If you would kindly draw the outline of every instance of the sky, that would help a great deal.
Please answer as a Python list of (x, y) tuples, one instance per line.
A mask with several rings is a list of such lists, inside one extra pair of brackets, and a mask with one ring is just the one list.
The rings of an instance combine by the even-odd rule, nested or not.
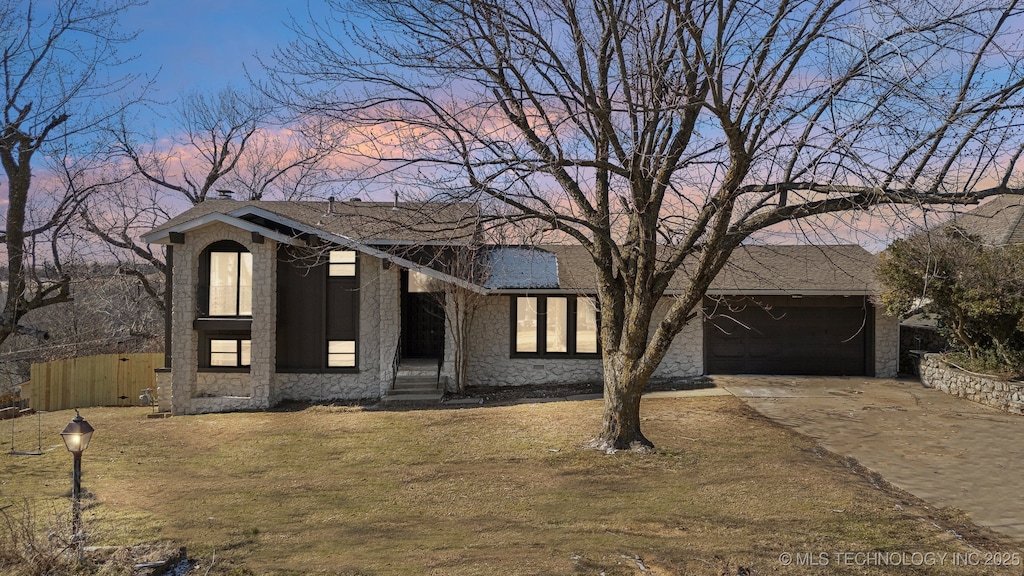
[(293, 39), (295, 34), (287, 27), (291, 14), (300, 22), (308, 21), (310, 12), (316, 17), (323, 18), (328, 12), (321, 2), (313, 0), (309, 4), (304, 0), (149, 0), (148, 4), (130, 9), (121, 18), (126, 30), (137, 30), (139, 34), (135, 42), (125, 48), (127, 54), (136, 54), (138, 58), (123, 70), (130, 72), (156, 76), (153, 96), (159, 100), (171, 100), (184, 91), (194, 89), (210, 93), (231, 84), (242, 88), (247, 82), (245, 70), (259, 75), (261, 68), (256, 55), (269, 59), (276, 47)]
[[(123, 48), (124, 55), (136, 58), (121, 71), (155, 77), (149, 97), (159, 102), (170, 102), (184, 92), (195, 88), (210, 95), (230, 84), (242, 89), (247, 83), (246, 70), (258, 77), (263, 73), (257, 55), (269, 61), (275, 49), (294, 39), (295, 33), (288, 27), (293, 17), (300, 25), (312, 19), (324, 20), (330, 13), (321, 0), (150, 0), (147, 4), (130, 8), (121, 17), (123, 28), (139, 32), (136, 40)], [(159, 135), (172, 128), (155, 116), (142, 116), (140, 122), (151, 122)], [(891, 238), (857, 238), (874, 249), (882, 248)], [(866, 227), (863, 222), (850, 222), (852, 228)], [(140, 132), (149, 127), (140, 125)]]

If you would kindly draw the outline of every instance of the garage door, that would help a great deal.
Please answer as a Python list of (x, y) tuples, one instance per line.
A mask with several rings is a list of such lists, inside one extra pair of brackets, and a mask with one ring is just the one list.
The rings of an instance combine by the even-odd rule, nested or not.
[(704, 335), (706, 372), (710, 374), (860, 375), (873, 375), (873, 360), (868, 342), (873, 342), (873, 310), (864, 297), (750, 297), (707, 301)]

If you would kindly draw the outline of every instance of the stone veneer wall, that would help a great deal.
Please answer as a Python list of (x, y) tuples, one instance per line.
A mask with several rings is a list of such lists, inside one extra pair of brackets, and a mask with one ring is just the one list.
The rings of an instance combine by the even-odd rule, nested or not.
[(949, 394), (970, 400), (1016, 414), (1024, 414), (1024, 382), (1014, 382), (966, 372), (953, 367), (946, 363), (941, 354), (924, 354), (919, 365), (921, 383), (926, 387), (938, 389)]
[[(259, 244), (252, 242), (251, 233), (220, 223), (216, 223), (186, 233), (186, 244), (176, 246), (174, 254), (172, 324), (171, 335), (174, 346), (171, 370), (171, 410), (173, 414), (191, 414), (229, 410), (264, 409), (270, 407), (270, 391), (274, 372), (276, 341), (276, 242), (266, 238)], [(192, 327), (196, 314), (196, 292), (199, 256), (208, 245), (219, 240), (231, 240), (239, 243), (253, 254), (253, 314), (251, 330), (252, 348), (252, 363), (246, 382), (236, 373), (203, 372), (201, 376), (198, 370), (198, 332)], [(166, 400), (161, 392), (161, 405)], [(214, 382), (223, 379), (223, 385)]]
[[(603, 371), (601, 359), (511, 358), (510, 312), (511, 304), (510, 295), (489, 296), (475, 315), (471, 338), (472, 345), (468, 370), (469, 384), (481, 386), (500, 386), (592, 382), (601, 380)], [(703, 350), (702, 331), (698, 322), (691, 322), (674, 340), (663, 362), (651, 378), (687, 378), (701, 375), (703, 371)], [(667, 301), (656, 310), (656, 321), (667, 309)], [(450, 339), (446, 339), (446, 346), (450, 346)], [(449, 359), (446, 351), (446, 369)]]
[(252, 382), (252, 375), (248, 372), (198, 372), (197, 376), (194, 397), (226, 396), (241, 397), (249, 396)]
[(158, 406), (159, 411), (168, 413), (172, 411), (172, 373), (169, 369), (161, 367), (155, 370), (156, 384), (156, 390)]
[(883, 306), (876, 304), (873, 307), (875, 311), (875, 351), (874, 355), (875, 363), (875, 376), (881, 378), (892, 378), (897, 376), (899, 365), (899, 342), (900, 334), (899, 319), (886, 314)]
[(360, 258), (359, 270), (360, 286), (359, 340), (357, 345), (358, 357), (358, 372), (340, 373), (279, 373), (275, 374), (272, 399), (274, 403), (286, 400), (310, 401), (317, 402), (337, 400), (374, 399), (384, 395), (391, 382), (392, 363), (399, 332), (399, 285), (400, 273), (397, 267), (382, 268), (382, 260), (362, 254)]

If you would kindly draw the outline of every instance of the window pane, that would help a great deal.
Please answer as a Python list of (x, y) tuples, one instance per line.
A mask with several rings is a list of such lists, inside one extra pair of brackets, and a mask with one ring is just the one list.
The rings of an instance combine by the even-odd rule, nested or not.
[(516, 302), (516, 309), (517, 315), (516, 319), (515, 352), (537, 352), (537, 297), (517, 297)]
[(329, 262), (334, 264), (343, 263), (355, 263), (356, 259), (356, 255), (355, 251), (347, 250), (335, 250), (330, 252), (329, 257)]
[(251, 340), (242, 340), (240, 343), (241, 359), (240, 366), (251, 366)]
[(334, 250), (329, 253), (329, 261), (328, 272), (329, 276), (338, 276), (351, 277), (356, 275), (356, 252), (349, 250)]
[(237, 300), (238, 290), (237, 284), (238, 276), (238, 252), (210, 252), (210, 276), (209, 313), (213, 316), (233, 316), (238, 314)]
[(216, 366), (233, 367), (238, 366), (238, 341), (234, 340), (210, 340), (210, 347), (211, 352), (210, 359), (210, 366)]
[(237, 340), (210, 340), (210, 346), (211, 352), (220, 352), (237, 353)]
[(598, 353), (598, 340), (596, 308), (594, 302), (590, 298), (582, 297), (577, 297), (576, 324), (576, 353)]
[(355, 341), (328, 341), (328, 367), (356, 367)]
[(355, 341), (329, 341), (329, 353), (355, 353)]
[(568, 344), (567, 333), (568, 299), (564, 297), (547, 297), (546, 326), (546, 351), (560, 353), (568, 352)]
[(252, 253), (245, 252), (239, 254), (240, 261), (239, 278), (239, 298), (237, 315), (242, 316), (252, 316), (252, 289), (253, 285), (252, 276)]
[(418, 271), (410, 270), (408, 273), (408, 292), (413, 293), (428, 293), (438, 291), (437, 281), (430, 277)]
[(333, 277), (352, 277), (356, 275), (356, 268), (355, 264), (329, 264), (329, 275)]

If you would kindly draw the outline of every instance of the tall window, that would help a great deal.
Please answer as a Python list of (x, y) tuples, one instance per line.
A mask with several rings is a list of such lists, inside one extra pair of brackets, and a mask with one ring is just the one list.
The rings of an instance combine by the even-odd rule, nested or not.
[(203, 266), (206, 270), (207, 310), (208, 316), (229, 317), (252, 316), (252, 254), (235, 242), (226, 241), (212, 244), (203, 255)]
[(518, 353), (538, 353), (537, 322), (539, 315), (537, 304), (538, 297), (517, 297), (516, 302), (516, 310), (515, 314), (516, 322), (514, 351)]
[(237, 242), (225, 240), (210, 244), (200, 255), (198, 275), (197, 300), (197, 317), (194, 325), (198, 333), (198, 368), (204, 371), (248, 371), (251, 363), (251, 341), (253, 273), (253, 256), (246, 248)]
[(546, 331), (545, 346), (545, 352), (552, 353), (565, 353), (569, 352), (568, 297), (546, 297), (547, 303), (545, 318)]
[(576, 297), (576, 324), (575, 335), (576, 353), (581, 354), (595, 354), (599, 353), (598, 342), (598, 330), (596, 301), (588, 297)]
[(519, 296), (512, 299), (512, 351), (514, 355), (564, 357), (598, 355), (597, 309), (592, 299), (581, 296)]

